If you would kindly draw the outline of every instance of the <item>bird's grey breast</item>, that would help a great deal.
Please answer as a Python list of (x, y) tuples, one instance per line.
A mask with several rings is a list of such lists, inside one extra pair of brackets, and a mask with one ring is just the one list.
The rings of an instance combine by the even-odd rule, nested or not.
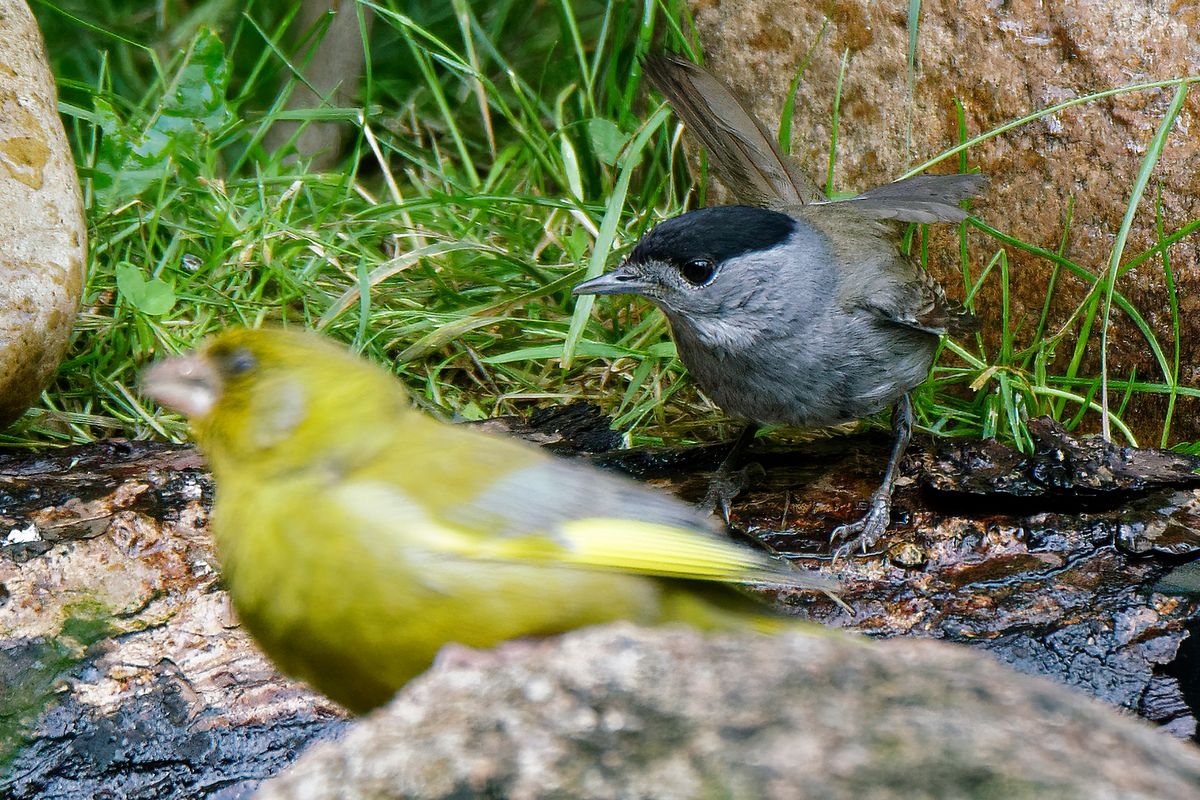
[(728, 414), (757, 422), (819, 427), (856, 419), (887, 408), (926, 378), (937, 344), (937, 334), (908, 327), (878, 310), (878, 302), (914, 280), (916, 267), (898, 252), (896, 243), (874, 222), (834, 207), (823, 214), (805, 211), (790, 238), (767, 249), (751, 251), (730, 259), (708, 290), (716, 292), (695, 305), (709, 313), (666, 308), (681, 358), (703, 391)]
[(790, 238), (772, 248), (744, 253), (723, 264), (719, 278), (710, 285), (706, 313), (693, 313), (692, 309), (663, 308), (671, 323), (680, 358), (707, 395), (729, 414), (757, 421), (809, 425), (830, 415), (820, 386), (815, 394), (803, 385), (819, 380), (837, 333), (839, 310), (835, 304), (840, 279), (826, 235), (799, 219)]

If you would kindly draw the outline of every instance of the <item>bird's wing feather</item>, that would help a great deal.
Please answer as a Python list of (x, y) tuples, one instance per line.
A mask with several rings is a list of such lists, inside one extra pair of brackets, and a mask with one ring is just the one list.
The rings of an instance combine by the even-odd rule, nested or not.
[(454, 478), (444, 472), (452, 465), (456, 433), (468, 435), (473, 457), (495, 466), (491, 477), (474, 494), (458, 492), (458, 502), (438, 506), (412, 501), (398, 475), (349, 476), (336, 494), (347, 513), (366, 518), (371, 529), (430, 555), (430, 564), (443, 556), (526, 564), (560, 565), (698, 580), (765, 584), (833, 590), (834, 580), (802, 570), (714, 533), (689, 506), (624, 478), (548, 456), (523, 443), (450, 428), (447, 449), (431, 451), (418, 463), (409, 462), (404, 470), (418, 476), (424, 488)]
[(918, 279), (902, 285), (905, 296), (902, 302), (896, 296), (867, 298), (863, 304), (872, 311), (900, 325), (938, 335), (960, 335), (973, 332), (979, 328), (979, 321), (973, 314), (957, 302), (948, 298), (939, 284), (929, 273), (913, 265)]
[(795, 569), (762, 553), (706, 533), (628, 518), (592, 517), (565, 521), (556, 528), (552, 539), (538, 537), (489, 540), (484, 549), (488, 556), (519, 561), (541, 560), (595, 569), (610, 569), (644, 575), (695, 580), (796, 587), (831, 590), (836, 589), (836, 582), (824, 576)]
[(566, 521), (600, 516), (630, 518), (677, 527), (714, 530), (709, 519), (700, 515), (691, 507), (664, 493), (645, 487), (626, 477), (598, 471), (563, 459), (544, 457), (532, 462), (497, 473), (491, 482), (467, 503), (459, 505), (450, 511), (469, 523), (488, 520), (498, 535), (535, 530), (550, 530)]
[[(717, 175), (742, 202), (752, 205), (786, 209), (824, 201), (824, 194), (790, 157), (784, 155), (765, 127), (740, 101), (724, 82), (697, 64), (664, 52), (647, 55), (643, 70), (653, 86), (667, 99), (675, 113), (701, 142), (713, 162)], [(989, 180), (981, 174), (956, 174), (952, 175), (920, 175), (877, 187), (837, 204), (850, 204), (871, 219), (926, 223), (962, 221), (967, 215), (958, 203), (981, 193)]]
[[(482, 494), (458, 509), (459, 514), (502, 515), (504, 520), (517, 522), (510, 536), (492, 536), (488, 545), (498, 554), (527, 558), (527, 541), (537, 550), (550, 541), (557, 546), (549, 556), (554, 561), (585, 567), (617, 569), (641, 574), (694, 579), (799, 586), (830, 589), (834, 583), (820, 576), (795, 569), (752, 548), (734, 542), (714, 530), (709, 517), (702, 517), (690, 506), (660, 492), (650, 490), (625, 477), (603, 473), (561, 459), (547, 458), (502, 476)], [(539, 531), (534, 538), (515, 531)], [(536, 507), (537, 519), (530, 513)]]
[(803, 205), (823, 198), (823, 194), (792, 160), (783, 154), (774, 140), (757, 118), (746, 109), (725, 83), (700, 66), (672, 55), (659, 53), (648, 55), (644, 62), (645, 75), (666, 100), (691, 133), (698, 138), (711, 158), (718, 177), (745, 204), (769, 207)]
[(866, 216), (874, 219), (924, 223), (945, 222), (959, 222), (966, 218), (966, 212), (958, 206), (961, 201), (976, 196), (984, 190), (988, 182), (987, 177), (980, 174), (955, 174), (951, 175), (920, 175), (880, 186), (849, 199), (836, 203), (851, 205)]

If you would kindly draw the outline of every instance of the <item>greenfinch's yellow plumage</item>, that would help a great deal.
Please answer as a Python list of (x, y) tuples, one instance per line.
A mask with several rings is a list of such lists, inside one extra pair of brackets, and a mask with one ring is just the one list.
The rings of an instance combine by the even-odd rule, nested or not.
[(707, 628), (771, 626), (770, 613), (713, 583), (774, 585), (831, 590), (832, 579), (800, 570), (713, 533), (688, 505), (629, 480), (547, 454), (525, 443), (435, 421), (414, 409), (395, 377), (316, 335), (276, 330), (232, 330), (217, 336), (196, 353), (155, 364), (144, 376), (145, 393), (189, 416), (196, 440), (209, 461), (217, 486), (212, 525), (228, 589), (243, 623), (278, 665), (356, 712), (377, 706), (428, 665), (447, 641), (483, 648), (514, 637), (550, 634), (619, 618), (649, 623), (680, 620)]

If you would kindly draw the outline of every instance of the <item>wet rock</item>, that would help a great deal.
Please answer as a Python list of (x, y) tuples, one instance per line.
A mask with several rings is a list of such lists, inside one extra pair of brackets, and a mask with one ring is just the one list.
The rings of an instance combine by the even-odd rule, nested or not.
[(153, 797), (240, 797), (294, 758), (308, 741), (338, 732), (344, 715), (338, 708), (301, 685), (282, 678), (237, 624), (225, 593), (218, 587), (215, 555), (206, 531), (212, 486), (197, 454), (188, 446), (116, 441), (44, 454), (0, 456), (0, 579), (5, 599), (0, 604), (0, 764), (0, 795), (6, 798)]
[[(1063, 101), (1131, 84), (1190, 76), (1200, 72), (1200, 47), (1194, 34), (1200, 15), (1195, 6), (1164, 0), (1119, 0), (1109, 3), (1045, 3), (1034, 0), (928, 0), (921, 2), (911, 99), (909, 86), (907, 4), (851, 0), (747, 0), (743, 2), (692, 0), (690, 5), (708, 67), (735, 87), (759, 117), (776, 127), (793, 77), (807, 63), (794, 97), (793, 149), (810, 175), (824, 177), (829, 158), (834, 98), (840, 95), (834, 186), (841, 191), (860, 191), (894, 179), (908, 169), (972, 137)], [(989, 191), (973, 208), (981, 220), (1025, 242), (1064, 256), (1094, 272), (1107, 262), (1140, 166), (1175, 89), (1171, 87), (1122, 93), (1064, 110), (1000, 134), (968, 149), (966, 162), (991, 176)], [(1193, 89), (1155, 170), (1152, 186), (1134, 219), (1125, 260), (1157, 243), (1155, 204), (1161, 196), (1162, 228), (1168, 236), (1200, 216), (1200, 139), (1193, 135), (1198, 107)], [(1012, 280), (1003, 290), (995, 272), (974, 298), (994, 353), (1002, 329), (1014, 332), (1014, 351), (1029, 344), (1050, 288), (1053, 264), (1011, 245), (1007, 249)], [(1156, 255), (1122, 276), (1117, 287), (1148, 322), (1162, 348), (1181, 343), (1182, 384), (1194, 384), (1200, 357), (1200, 316), (1194, 314), (1196, 299), (1181, 296), (1180, 330), (1173, 329), (1162, 262)], [(1114, 313), (1108, 348), (1108, 374), (1163, 381), (1162, 372), (1145, 336), (1128, 316)], [(954, 297), (962, 298), (961, 266), (951, 230), (931, 230), (930, 267)], [(1062, 270), (1055, 284), (1046, 331), (1055, 331), (1070, 317), (1090, 284)], [(1167, 402), (1166, 395), (1135, 395), (1124, 419), (1157, 439)], [(1170, 248), (1170, 261), (1179, 285), (1196, 281), (1199, 239), (1191, 234)], [(1200, 415), (1196, 398), (1178, 399), (1173, 430), (1182, 441), (1200, 438)], [(972, 233), (971, 268), (976, 276), (1001, 244), (988, 236)], [(1051, 371), (1061, 375), (1073, 351), (1069, 340), (1058, 346)], [(1099, 375), (1097, 348), (1089, 348), (1080, 374)], [(1010, 308), (1010, 327), (1001, 326), (999, 316), (1003, 307)], [(958, 170), (956, 156), (937, 169)]]
[(317, 800), (323, 798), (579, 797), (873, 798), (1176, 798), (1200, 798), (1200, 751), (1049, 681), (1018, 675), (981, 654), (932, 642), (904, 641), (873, 643), (850, 636), (803, 630), (774, 637), (749, 635), (707, 637), (687, 629), (648, 630), (618, 625), (576, 632), (545, 642), (517, 642), (438, 665), (404, 689), (391, 705), (358, 723), (339, 742), (316, 745), (288, 770), (261, 787), (261, 800)]
[(1118, 547), (1136, 554), (1152, 553), (1171, 556), (1194, 556), (1200, 552), (1200, 490), (1158, 491), (1133, 500), (1123, 507), (1118, 518), (1115, 540)]
[(57, 704), (42, 719), (36, 739), (10, 766), (2, 784), (5, 797), (71, 800), (87, 797), (211, 797), (226, 800), (250, 796), (259, 783), (291, 763), (311, 741), (333, 735), (343, 723), (321, 714), (305, 710), (296, 702), (286, 715), (278, 703), (260, 694), (253, 699), (261, 704), (256, 712), (230, 719), (226, 709), (201, 707), (190, 683), (169, 664), (127, 699), (109, 710), (101, 710), (72, 694)]
[(56, 91), (37, 24), (23, 0), (0, 0), (0, 429), (19, 416), (36, 397), (57, 368), (67, 346), (83, 287), (86, 246), (86, 228), (80, 191), (71, 154), (58, 113)]
[(528, 418), (513, 416), (496, 417), (472, 424), (485, 431), (519, 437), (540, 445), (559, 455), (599, 454), (613, 452), (621, 445), (622, 435), (611, 427), (612, 421), (597, 405), (584, 402), (573, 402), (559, 406), (548, 406), (534, 410)]
[[(184, 446), (115, 441), (46, 454), (0, 455), (0, 755), (13, 765), (0, 779), (0, 796), (17, 798), (91, 796), (111, 790), (121, 797), (239, 797), (296, 755), (303, 743), (334, 735), (345, 723), (337, 707), (277, 674), (240, 629), (217, 580), (217, 564), (206, 529), (213, 487), (195, 450)], [(1164, 595), (1159, 581), (1193, 556), (1187, 537), (1200, 513), (1200, 501), (1181, 462), (1155, 479), (1128, 466), (1102, 481), (1064, 472), (1046, 485), (1092, 487), (1078, 498), (1064, 488), (1015, 495), (1008, 490), (1019, 480), (1031, 485), (1030, 457), (996, 451), (996, 444), (916, 440), (903, 466), (892, 525), (873, 553), (831, 564), (830, 531), (862, 513), (884, 467), (890, 442), (883, 435), (818, 440), (798, 447), (757, 442), (750, 456), (766, 469), (763, 478), (733, 504), (733, 535), (755, 541), (803, 565), (836, 572), (843, 581), (842, 606), (821, 595), (775, 592), (768, 597), (800, 617), (878, 637), (941, 639), (984, 650), (1024, 672), (1043, 675), (1155, 722), (1175, 737), (1194, 737), (1200, 704), (1200, 595)], [(605, 452), (589, 457), (613, 469), (624, 469), (689, 499), (699, 499), (725, 448)], [(561, 437), (563, 419), (550, 414), (548, 426), (510, 426), (561, 448), (588, 451), (594, 413), (576, 410), (577, 433)], [(1018, 465), (991, 483), (967, 478), (956, 491), (947, 468), (935, 489), (923, 473), (927, 465), (982, 463)], [(1125, 465), (1162, 464), (1159, 455), (1127, 452), (1120, 459)], [(1072, 453), (1104, 455), (1088, 444), (1055, 440)], [(1073, 464), (1107, 463), (1080, 455)]]
[(982, 441), (959, 439), (938, 440), (936, 448), (927, 449), (920, 463), (920, 479), (929, 489), (954, 494), (1024, 497), (1058, 495), (1077, 501), (1091, 501), (1104, 494), (1141, 491), (1161, 486), (1200, 486), (1200, 458), (1163, 449), (1142, 449), (1116, 445), (1096, 435), (1081, 439), (1073, 437), (1061, 425), (1048, 417), (1031, 419), (1027, 426), (1036, 447), (1032, 454), (1023, 454), (994, 440)]
[[(1030, 490), (1014, 501), (1014, 486), (1035, 487), (1036, 462), (993, 442), (921, 441), (911, 450), (898, 485), (892, 524), (872, 554), (844, 559), (835, 570), (845, 585), (841, 597), (854, 611), (800, 596), (777, 599), (826, 624), (853, 628), (878, 637), (923, 636), (983, 647), (1023, 672), (1045, 675), (1168, 726), (1177, 735), (1193, 737), (1200, 705), (1200, 673), (1172, 674), (1171, 669), (1200, 614), (1200, 597), (1165, 596), (1154, 586), (1182, 558), (1192, 557), (1200, 492), (1169, 486), (1194, 482), (1187, 459), (1176, 462), (1174, 453), (1121, 451), (1057, 438), (1063, 452), (1120, 455), (1117, 461), (1078, 458), (1076, 466), (1121, 464), (1102, 479), (1064, 470), (1039, 493)], [(828, 535), (836, 526), (860, 516), (886, 462), (888, 441), (880, 437), (845, 440), (798, 453), (765, 449), (751, 455), (765, 465), (768, 479), (735, 503), (733, 524), (746, 536), (811, 568), (829, 561)], [(947, 461), (955, 464), (1014, 464), (983, 479), (964, 471), (960, 492), (947, 472), (927, 477), (923, 468)], [(1079, 494), (1052, 487), (1078, 484)], [(938, 480), (936, 491), (923, 485)]]

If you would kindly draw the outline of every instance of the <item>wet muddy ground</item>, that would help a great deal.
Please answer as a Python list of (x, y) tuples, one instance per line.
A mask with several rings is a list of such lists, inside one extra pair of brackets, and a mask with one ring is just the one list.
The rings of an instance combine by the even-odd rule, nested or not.
[[(1023, 672), (1044, 674), (1160, 724), (1178, 737), (1196, 737), (1200, 694), (1200, 596), (1155, 591), (1166, 573), (1200, 555), (1200, 480), (1191, 457), (1074, 442), (1049, 425), (1039, 428), (1039, 451), (1027, 458), (995, 443), (916, 439), (905, 462), (890, 529), (873, 553), (832, 561), (828, 532), (860, 515), (882, 472), (889, 445), (885, 435), (835, 438), (787, 448), (759, 439), (749, 457), (762, 465), (766, 475), (733, 504), (734, 532), (801, 563), (836, 572), (844, 584), (840, 605), (821, 595), (784, 593), (776, 598), (799, 615), (877, 636), (930, 636), (986, 649)], [(205, 528), (213, 487), (191, 447), (156, 443), (110, 442), (42, 455), (0, 456), (0, 683), (6, 690), (0, 702), (0, 797), (155, 796), (239, 797), (292, 760), (314, 738), (335, 735), (346, 724), (339, 710), (300, 685), (281, 679), (253, 647), (232, 616)], [(524, 434), (560, 452), (576, 452), (697, 500), (723, 448), (621, 452), (604, 419), (587, 408), (543, 413), (527, 424), (509, 420), (486, 424)]]
[[(1079, 446), (1047, 426), (1038, 453), (1026, 458), (993, 442), (918, 441), (906, 461), (896, 495), (892, 526), (871, 553), (833, 562), (828, 536), (834, 528), (861, 515), (886, 461), (889, 443), (885, 436), (832, 440), (797, 450), (760, 450), (752, 456), (765, 468), (766, 478), (735, 503), (731, 523), (739, 533), (807, 566), (832, 569), (844, 583), (841, 598), (850, 610), (811, 594), (779, 598), (812, 619), (878, 636), (926, 636), (982, 647), (1023, 672), (1046, 675), (1161, 724), (1180, 737), (1195, 737), (1200, 699), (1200, 644), (1190, 630), (1200, 630), (1200, 596), (1156, 592), (1163, 575), (1200, 554), (1200, 485), (1193, 458), (1154, 451), (1129, 451), (1089, 442)], [(683, 486), (685, 495), (697, 498), (703, 491), (703, 478)]]

